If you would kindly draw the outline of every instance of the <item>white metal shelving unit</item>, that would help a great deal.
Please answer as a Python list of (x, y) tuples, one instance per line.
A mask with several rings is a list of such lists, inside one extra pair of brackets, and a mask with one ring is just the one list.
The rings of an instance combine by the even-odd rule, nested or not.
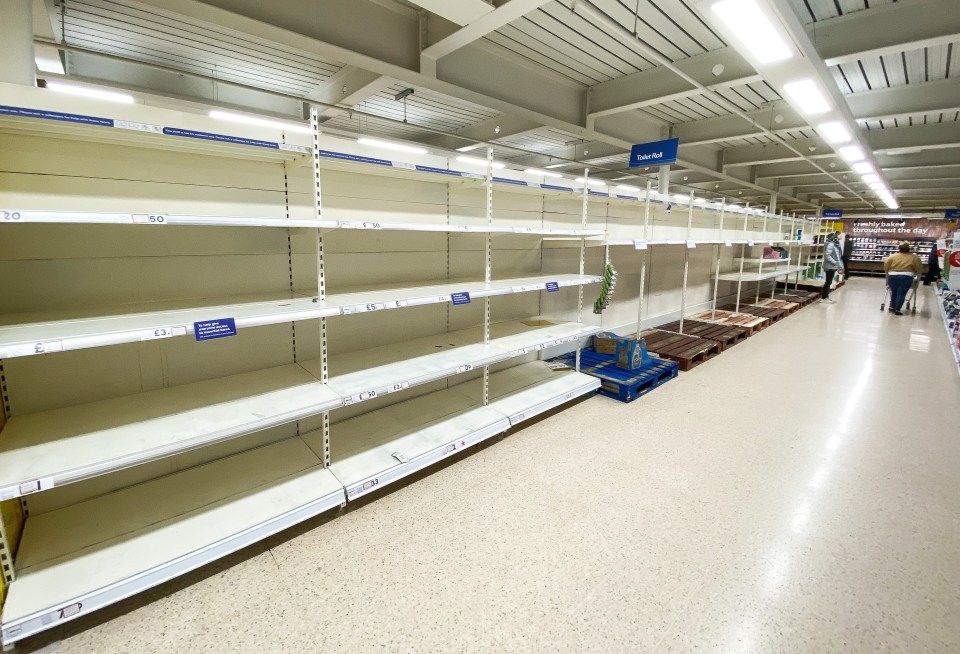
[[(570, 351), (601, 328), (583, 317), (583, 287), (601, 281), (584, 268), (584, 242), (606, 235), (602, 225), (589, 225), (586, 189), (493, 177), (490, 151), (486, 176), (454, 169), (446, 160), (419, 165), (367, 156), (355, 143), (340, 152), (320, 136), (315, 111), (309, 138), (258, 127), (227, 134), (210, 118), (143, 106), (118, 108), (83, 99), (57, 100), (40, 89), (5, 88), (9, 103), (0, 115), (9, 173), (0, 174), (0, 272), (15, 299), (0, 320), (0, 362), (6, 379), (0, 437), (0, 496), (5, 517), (30, 504), (14, 566), (2, 579), (8, 591), (0, 625), (6, 645), (129, 596), (408, 475), (599, 387), (599, 381), (575, 371), (555, 372), (537, 360), (547, 352)], [(582, 247), (578, 264), (542, 267), (539, 252), (548, 239), (574, 239)], [(86, 161), (91, 148), (101, 147), (85, 187), (76, 186), (51, 157), (52, 136), (65, 144), (64, 166)], [(230, 319), (232, 337), (199, 343), (197, 322)], [(191, 172), (183, 155), (201, 155), (210, 184), (202, 195), (189, 189)], [(582, 211), (536, 211), (549, 198), (582, 204)], [(129, 161), (149, 151), (152, 168), (123, 177)], [(22, 288), (39, 261), (47, 268), (39, 289)], [(0, 546), (12, 553), (14, 535), (3, 530)]]

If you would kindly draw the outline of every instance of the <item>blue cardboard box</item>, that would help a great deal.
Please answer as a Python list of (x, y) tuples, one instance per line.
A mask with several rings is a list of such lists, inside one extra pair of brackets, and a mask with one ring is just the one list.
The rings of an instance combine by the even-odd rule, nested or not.
[(617, 367), (628, 370), (634, 370), (650, 363), (651, 359), (648, 353), (643, 339), (629, 338), (621, 338), (617, 340), (616, 351)]

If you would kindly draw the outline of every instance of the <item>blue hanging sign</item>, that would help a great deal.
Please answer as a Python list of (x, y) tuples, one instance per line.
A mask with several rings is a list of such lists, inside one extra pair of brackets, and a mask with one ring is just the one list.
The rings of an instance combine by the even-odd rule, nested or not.
[(454, 305), (458, 305), (467, 304), (471, 302), (471, 300), (469, 292), (455, 292), (451, 294), (451, 300)]
[(674, 163), (677, 158), (679, 142), (679, 138), (674, 138), (661, 141), (632, 145), (629, 166), (631, 167), (657, 165)]
[(841, 218), (843, 214), (843, 209), (824, 209), (822, 216), (825, 218)]
[(550, 292), (555, 292), (559, 291), (559, 286), (558, 282), (547, 282), (545, 286), (547, 291)]
[(212, 320), (196, 322), (194, 324), (194, 331), (196, 340), (201, 341), (232, 336), (236, 336), (237, 332), (234, 318), (225, 318)]
[(960, 219), (960, 209), (945, 209), (945, 219)]

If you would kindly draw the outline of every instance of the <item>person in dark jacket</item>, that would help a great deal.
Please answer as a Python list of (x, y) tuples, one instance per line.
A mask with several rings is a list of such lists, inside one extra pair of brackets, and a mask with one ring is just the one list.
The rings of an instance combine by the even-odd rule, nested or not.
[(820, 302), (833, 304), (836, 301), (829, 298), (833, 281), (838, 270), (843, 271), (843, 265), (842, 251), (839, 242), (839, 234), (835, 232), (828, 235), (825, 243), (824, 260), (823, 267), (825, 274), (825, 279)]
[(928, 259), (928, 271), (926, 274), (924, 281), (924, 285), (928, 285), (939, 280), (941, 275), (940, 259), (938, 255), (938, 249), (936, 244), (934, 244), (930, 252)]

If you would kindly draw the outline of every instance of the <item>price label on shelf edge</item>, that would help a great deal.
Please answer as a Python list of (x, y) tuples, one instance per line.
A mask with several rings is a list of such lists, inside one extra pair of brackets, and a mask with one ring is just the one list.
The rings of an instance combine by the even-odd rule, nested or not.
[(470, 371), (475, 367), (471, 364), (464, 364), (456, 368), (456, 373), (461, 374)]
[(22, 217), (21, 211), (9, 211), (5, 210), (0, 212), (0, 221), (7, 222), (13, 222), (20, 221)]
[(187, 331), (186, 326), (165, 326), (141, 331), (140, 336), (141, 341), (153, 340), (186, 335)]
[(134, 224), (140, 224), (163, 225), (168, 224), (169, 220), (167, 215), (161, 214), (132, 214), (132, 219)]
[(63, 351), (63, 344), (61, 340), (52, 340), (54, 341), (38, 342), (33, 345), (33, 354), (42, 354), (46, 353), (59, 352)]

